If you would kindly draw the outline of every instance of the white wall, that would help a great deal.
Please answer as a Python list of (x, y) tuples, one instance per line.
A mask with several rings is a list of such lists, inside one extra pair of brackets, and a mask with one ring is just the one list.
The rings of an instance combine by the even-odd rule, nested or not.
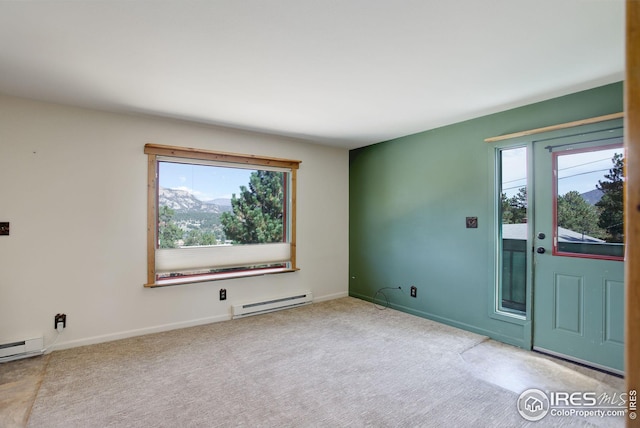
[[(346, 296), (348, 288), (348, 151), (279, 137), (147, 116), (122, 115), (0, 96), (0, 221), (10, 221), (11, 236), (0, 236), (0, 343), (44, 335), (46, 344), (55, 338), (54, 315), (62, 311), (68, 315), (68, 326), (58, 340), (57, 349), (204, 323), (229, 319), (231, 303), (310, 289), (317, 300)], [(303, 160), (298, 175), (297, 224), (298, 272), (267, 276), (149, 289), (142, 287), (146, 280), (146, 213), (147, 157), (143, 152), (145, 142)], [(228, 300), (221, 302), (218, 298), (219, 288), (227, 288)]]

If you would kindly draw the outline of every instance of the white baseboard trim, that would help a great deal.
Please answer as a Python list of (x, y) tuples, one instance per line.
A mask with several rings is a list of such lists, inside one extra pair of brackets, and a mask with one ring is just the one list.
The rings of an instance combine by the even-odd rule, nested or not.
[[(103, 335), (57, 343), (46, 353), (53, 351), (73, 348), (124, 339), (139, 336), (201, 325), (231, 320), (231, 315), (227, 314), (187, 321), (156, 326)], [(318, 297), (314, 295), (314, 303), (332, 300), (345, 297), (348, 297), (348, 291), (330, 294)]]
[(313, 298), (314, 303), (317, 303), (336, 299), (346, 297), (348, 297), (348, 291), (344, 291), (344, 292), (335, 293), (318, 297), (314, 294), (314, 300)]
[(216, 322), (227, 321), (231, 319), (231, 314), (226, 315), (222, 315), (175, 323), (166, 324), (121, 332), (68, 341), (59, 343), (51, 347), (51, 351), (67, 349), (118, 340), (139, 336), (190, 327), (214, 323)]

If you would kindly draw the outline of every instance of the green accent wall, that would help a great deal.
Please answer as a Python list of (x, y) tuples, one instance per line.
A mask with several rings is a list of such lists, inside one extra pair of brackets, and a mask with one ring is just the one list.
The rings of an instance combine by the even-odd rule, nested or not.
[[(623, 111), (623, 84), (620, 82), (365, 147), (350, 151), (349, 187), (350, 197), (350, 265), (349, 294), (370, 301), (380, 288), (401, 286), (403, 290), (383, 290), (393, 308), (479, 333), (507, 343), (527, 347), (529, 342), (527, 323), (506, 321), (490, 315), (491, 285), (493, 275), (492, 254), (494, 250), (493, 222), (493, 170), (491, 159), (494, 145), (483, 142), (485, 138)], [(465, 217), (478, 217), (478, 228), (466, 228)], [(409, 296), (409, 287), (417, 286), (417, 299)], [(381, 294), (377, 301), (385, 301)]]

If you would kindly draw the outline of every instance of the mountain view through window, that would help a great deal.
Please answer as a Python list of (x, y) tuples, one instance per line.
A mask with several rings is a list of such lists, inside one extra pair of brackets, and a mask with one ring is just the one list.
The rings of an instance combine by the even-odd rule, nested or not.
[(272, 171), (163, 161), (158, 163), (158, 248), (179, 248), (205, 246), (271, 243), (286, 241), (286, 172)]

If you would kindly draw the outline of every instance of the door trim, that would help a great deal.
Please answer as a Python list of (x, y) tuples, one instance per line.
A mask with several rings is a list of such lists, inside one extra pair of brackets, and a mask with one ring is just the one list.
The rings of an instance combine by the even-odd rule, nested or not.
[[(640, 209), (636, 209), (640, 204), (640, 36), (640, 1), (626, 0), (626, 75), (624, 88), (625, 92), (625, 127), (626, 131), (625, 146), (627, 153), (627, 179), (624, 199), (627, 243), (626, 254), (629, 260), (637, 260), (640, 255)], [(640, 328), (640, 263), (628, 263), (625, 267), (625, 298), (626, 302), (625, 315), (625, 362), (627, 391), (640, 389), (640, 336), (638, 332)], [(633, 426), (640, 427), (640, 419), (632, 420), (627, 419), (627, 423), (629, 427)]]

